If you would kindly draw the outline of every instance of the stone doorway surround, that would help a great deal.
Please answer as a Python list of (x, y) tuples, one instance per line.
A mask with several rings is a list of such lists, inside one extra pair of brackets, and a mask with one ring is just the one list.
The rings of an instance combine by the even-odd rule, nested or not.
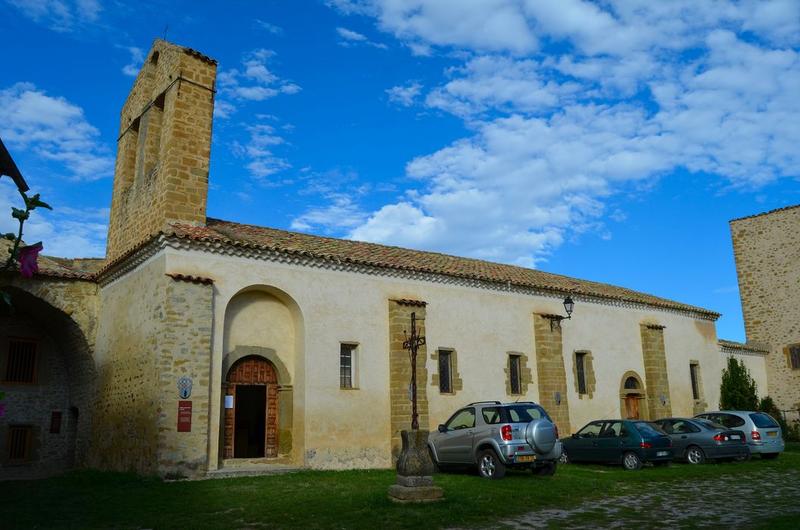
[(628, 371), (621, 377), (620, 390), (620, 405), (621, 417), (624, 419), (639, 419), (643, 420), (650, 419), (646, 394), (644, 385), (640, 376), (634, 371)]
[[(236, 392), (237, 386), (265, 386), (266, 402), (265, 433), (264, 440), (264, 457), (269, 458), (276, 458), (278, 454), (278, 379), (274, 365), (265, 358), (258, 356), (248, 356), (237, 361), (229, 370), (226, 379), (226, 396), (231, 396), (235, 404), (237, 397)], [(235, 457), (236, 436), (235, 429), (236, 425), (235, 406), (231, 408), (225, 408), (224, 427), (224, 459), (231, 459)]]

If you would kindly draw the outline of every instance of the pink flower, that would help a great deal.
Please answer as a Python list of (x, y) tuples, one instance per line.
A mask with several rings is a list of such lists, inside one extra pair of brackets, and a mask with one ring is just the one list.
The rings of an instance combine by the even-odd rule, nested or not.
[(38, 243), (20, 248), (18, 252), (18, 256), (17, 258), (20, 264), (20, 273), (25, 278), (31, 278), (38, 270), (38, 262), (37, 264), (38, 255), (43, 249), (43, 244), (39, 241)]

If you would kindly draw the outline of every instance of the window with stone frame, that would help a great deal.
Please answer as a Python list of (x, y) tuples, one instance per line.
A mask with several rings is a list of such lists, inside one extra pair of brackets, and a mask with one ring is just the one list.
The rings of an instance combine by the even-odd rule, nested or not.
[(697, 400), (701, 399), (700, 395), (699, 378), (699, 363), (693, 362), (690, 365), (690, 375), (692, 391), (693, 399)]
[(509, 373), (510, 391), (512, 395), (520, 395), (522, 392), (521, 369), (521, 355), (509, 355)]
[(789, 366), (792, 370), (800, 370), (800, 344), (795, 344), (787, 347), (788, 358)]
[(356, 374), (358, 345), (354, 343), (340, 343), (340, 389), (353, 389), (357, 388)]
[(5, 367), (4, 382), (9, 383), (36, 383), (37, 359), (37, 342), (29, 339), (21, 339), (11, 338), (8, 342)]
[(579, 394), (586, 394), (588, 393), (586, 381), (586, 368), (585, 364), (587, 353), (585, 352), (576, 352), (575, 355), (576, 368), (576, 372), (578, 391)]
[(453, 393), (452, 362), (452, 350), (439, 349), (438, 354), (439, 386), (440, 393)]

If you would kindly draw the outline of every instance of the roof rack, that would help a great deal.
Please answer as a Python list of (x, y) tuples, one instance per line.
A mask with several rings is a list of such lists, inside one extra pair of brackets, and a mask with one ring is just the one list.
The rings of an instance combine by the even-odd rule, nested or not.
[(489, 400), (485, 401), (478, 401), (470, 403), (466, 406), (469, 406), (486, 403), (491, 404), (503, 404), (499, 401), (493, 400)]

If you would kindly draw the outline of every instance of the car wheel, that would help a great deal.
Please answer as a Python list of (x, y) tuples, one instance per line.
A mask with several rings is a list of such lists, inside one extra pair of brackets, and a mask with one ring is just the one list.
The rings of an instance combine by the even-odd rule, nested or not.
[(479, 454), (478, 465), (478, 471), (481, 477), (494, 480), (503, 478), (506, 473), (506, 467), (493, 450), (489, 449), (484, 451)]
[(693, 465), (697, 464), (701, 464), (706, 461), (706, 456), (701, 448), (693, 445), (687, 448), (685, 454), (685, 458), (688, 463)]
[(562, 452), (559, 458), (559, 463), (563, 464), (567, 464), (570, 463), (570, 460), (566, 450), (562, 448)]
[(626, 452), (623, 456), (622, 463), (624, 468), (630, 471), (637, 470), (641, 469), (642, 465), (642, 461), (636, 453), (632, 452)]
[(553, 461), (554, 462), (548, 462), (543, 465), (537, 467), (533, 467), (532, 470), (533, 474), (540, 476), (551, 476), (555, 474), (557, 469), (557, 462)]
[(760, 458), (770, 460), (778, 458), (779, 454), (780, 453), (762, 453)]

